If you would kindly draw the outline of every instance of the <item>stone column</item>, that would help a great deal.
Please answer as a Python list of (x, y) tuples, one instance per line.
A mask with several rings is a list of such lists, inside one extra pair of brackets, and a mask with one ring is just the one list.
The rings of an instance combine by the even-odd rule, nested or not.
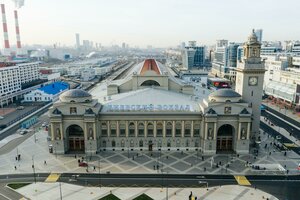
[(107, 121), (107, 134), (109, 138), (111, 134), (110, 131), (110, 121)]
[(194, 136), (194, 121), (191, 121), (191, 138), (195, 137)]
[(138, 121), (133, 122), (135, 123), (135, 137), (138, 137)]
[(54, 127), (52, 122), (51, 125), (51, 139), (52, 141), (55, 140), (54, 131)]
[(96, 138), (96, 124), (95, 121), (93, 125), (94, 133), (93, 131), (94, 135), (94, 140), (98, 140)]
[(125, 123), (126, 128), (125, 126), (125, 130), (126, 138), (128, 138), (129, 133), (128, 126), (129, 124), (127, 120)]
[(87, 123), (85, 121), (84, 126), (84, 138), (86, 142), (87, 140), (87, 132), (88, 134), (87, 127)]
[(60, 128), (61, 132), (60, 130), (61, 136), (61, 140), (65, 139), (64, 138), (63, 125), (61, 121), (60, 126)]
[(207, 138), (207, 122), (205, 122), (204, 135), (204, 140), (208, 139)]
[(157, 136), (157, 121), (154, 121), (153, 125), (154, 123), (154, 138), (158, 137)]
[(174, 139), (175, 135), (175, 121), (172, 121), (172, 136)]
[(144, 121), (144, 136), (146, 139), (147, 136), (147, 132), (148, 134), (147, 129), (148, 125), (147, 127), (147, 121)]
[(237, 132), (238, 136), (238, 140), (242, 139), (241, 138), (241, 122), (239, 122), (238, 129), (238, 134)]
[(250, 122), (248, 122), (247, 129), (247, 139), (251, 138), (250, 137), (250, 126), (251, 128)]
[(163, 138), (167, 137), (166, 136), (166, 121), (163, 121)]
[(214, 122), (214, 138), (212, 138), (216, 140), (217, 138), (217, 122)]
[(181, 128), (181, 137), (184, 138), (185, 128), (185, 121), (182, 121)]
[(119, 121), (116, 121), (116, 136), (119, 137), (120, 136), (120, 132)]

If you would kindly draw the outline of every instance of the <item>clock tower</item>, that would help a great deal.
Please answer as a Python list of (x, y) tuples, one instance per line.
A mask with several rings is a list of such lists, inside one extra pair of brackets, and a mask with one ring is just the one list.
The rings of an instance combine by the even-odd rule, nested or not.
[(258, 40), (253, 30), (251, 35), (248, 37), (248, 41), (245, 43), (243, 48), (244, 52), (244, 56), (241, 62), (238, 63), (236, 70), (236, 86), (235, 90), (242, 96), (243, 101), (247, 102), (252, 110), (252, 122), (250, 139), (255, 139), (255, 138), (259, 132), (260, 116), (261, 115), (260, 106), (262, 101), (263, 89), (263, 84), (265, 69), (264, 61), (261, 59), (260, 55), (261, 45)]

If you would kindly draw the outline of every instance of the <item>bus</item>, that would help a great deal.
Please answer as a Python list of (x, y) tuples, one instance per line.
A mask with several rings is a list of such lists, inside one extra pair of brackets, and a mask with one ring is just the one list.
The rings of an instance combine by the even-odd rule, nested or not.
[(230, 80), (223, 78), (208, 78), (207, 83), (208, 89), (216, 90), (221, 89), (227, 88), (231, 88), (230, 84)]

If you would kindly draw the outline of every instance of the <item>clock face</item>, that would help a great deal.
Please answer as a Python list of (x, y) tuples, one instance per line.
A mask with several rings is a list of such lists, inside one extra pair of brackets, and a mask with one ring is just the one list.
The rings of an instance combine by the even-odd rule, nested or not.
[(258, 77), (249, 77), (249, 79), (248, 83), (250, 86), (254, 86), (257, 85), (258, 81)]

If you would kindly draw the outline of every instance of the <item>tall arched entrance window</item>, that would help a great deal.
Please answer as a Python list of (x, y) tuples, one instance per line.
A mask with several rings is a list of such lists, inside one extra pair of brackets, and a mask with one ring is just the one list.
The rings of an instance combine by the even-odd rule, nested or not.
[(163, 124), (161, 122), (157, 122), (156, 129), (157, 129), (156, 133), (157, 135), (155, 136), (159, 137), (163, 137)]
[(84, 133), (83, 129), (78, 125), (71, 125), (66, 129), (66, 133), (68, 138), (68, 142), (69, 146), (68, 151), (73, 152), (84, 152), (85, 150)]
[(224, 125), (223, 125), (218, 129), (217, 136), (217, 152), (222, 152), (233, 151), (233, 144), (234, 128), (232, 125), (226, 124)]
[(172, 122), (167, 122), (166, 127), (166, 137), (172, 137), (172, 130), (173, 126), (172, 128)]
[(144, 81), (141, 85), (142, 86), (160, 86), (160, 85), (157, 81), (153, 80), (148, 80)]
[(147, 126), (147, 137), (153, 137), (154, 135), (154, 127), (153, 123), (149, 122)]

